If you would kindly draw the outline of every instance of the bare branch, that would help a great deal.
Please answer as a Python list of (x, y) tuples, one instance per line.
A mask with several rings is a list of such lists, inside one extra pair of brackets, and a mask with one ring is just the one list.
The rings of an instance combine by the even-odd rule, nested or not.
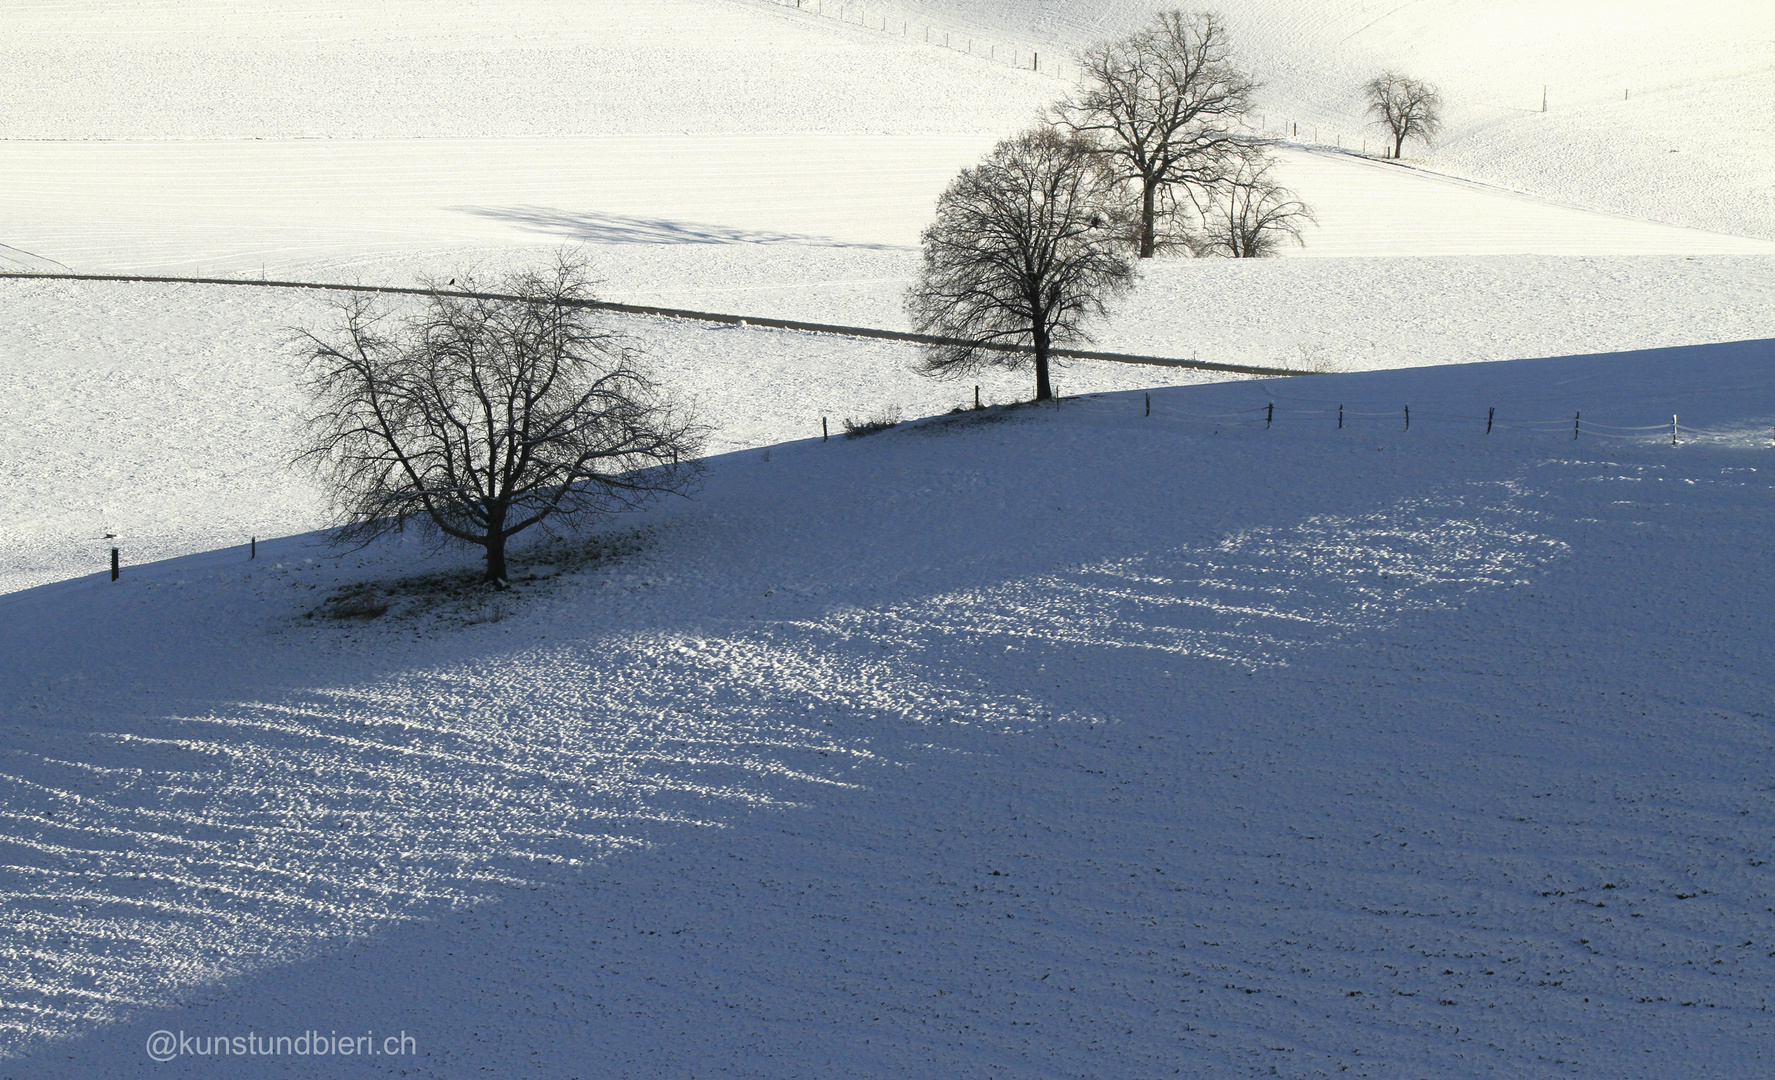
[(1066, 129), (1098, 141), (1140, 200), (1139, 254), (1144, 259), (1156, 251), (1155, 217), (1173, 185), (1207, 186), (1225, 171), (1220, 159), (1242, 140), (1241, 126), (1259, 84), (1233, 64), (1227, 30), (1217, 15), (1170, 10), (1156, 14), (1148, 27), (1124, 39), (1091, 46), (1076, 57), (1083, 74), (1080, 91), (1056, 107), (1056, 121)]
[(1442, 98), (1436, 88), (1424, 82), (1388, 71), (1370, 81), (1363, 89), (1368, 103), (1367, 112), (1376, 118), (1375, 122), (1388, 128), (1394, 140), (1392, 156), (1396, 159), (1401, 155), (1404, 143), (1412, 138), (1420, 138), (1427, 144), (1441, 129)]
[(1117, 197), (1119, 182), (1093, 144), (1044, 125), (1000, 143), (982, 164), (963, 171), (938, 200), (936, 220), (922, 234), (924, 257), (920, 279), (907, 291), (906, 306), (912, 321), (922, 332), (959, 340), (927, 348), (924, 370), (932, 375), (957, 376), (992, 366), (1020, 367), (1032, 359), (1026, 354), (981, 348), (993, 344), (1032, 344), (1039, 400), (1050, 398), (1049, 353), (1050, 345), (1087, 338), (1082, 327), (1090, 317), (1103, 315), (1105, 297), (1129, 287), (1133, 271), (1123, 252), (1126, 228)]
[(1194, 236), (1193, 251), (1200, 256), (1216, 255), (1240, 258), (1266, 257), (1275, 254), (1285, 237), (1304, 245), (1302, 233), (1306, 225), (1317, 223), (1310, 208), (1270, 177), (1274, 162), (1258, 149), (1241, 158), (1234, 169), (1213, 187), (1207, 206), (1201, 208), (1202, 230)]
[(576, 303), (591, 296), (583, 265), (564, 258), (549, 270), (519, 272), (488, 288), (469, 280), (463, 292), (493, 292), (518, 297), (513, 301), (432, 293), (404, 317), (361, 295), (340, 302), (336, 327), (326, 334), (297, 330), (294, 345), (306, 360), (308, 447), (298, 459), (318, 471), (332, 492), (337, 539), (361, 544), (412, 525), (486, 550), (488, 581), (505, 581), (505, 540), (546, 520), (568, 527), (580, 518), (638, 507), (666, 493), (689, 493), (705, 429), (682, 414), (642, 369), (635, 350), (597, 322), (595, 312)]

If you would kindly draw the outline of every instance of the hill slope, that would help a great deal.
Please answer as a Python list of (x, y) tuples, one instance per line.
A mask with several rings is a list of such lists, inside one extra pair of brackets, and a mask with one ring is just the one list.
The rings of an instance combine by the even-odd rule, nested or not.
[[(1775, 130), (1768, 105), (1775, 73), (1775, 7), (1732, 0), (1679, 3), (1672, 0), (1566, 0), (1562, 3), (1364, 0), (1239, 0), (1213, 6), (1225, 15), (1238, 56), (1267, 84), (1260, 98), (1269, 130), (1294, 138), (1289, 120), (1327, 144), (1379, 146), (1379, 130), (1367, 127), (1358, 87), (1382, 69), (1396, 69), (1433, 82), (1445, 91), (1447, 130), (1431, 149), (1409, 151), (1435, 167), (1568, 203), (1699, 228), (1775, 239)], [(903, 0), (883, 7), (1049, 45), (1065, 52), (1095, 39), (1124, 33), (1167, 4), (1141, 0), (1089, 4), (1079, 0)]]
[[(1771, 1030), (1771, 643), (1767, 634), (1770, 362), (1767, 343), (1322, 378), (1289, 384), (1266, 431), (1264, 387), (1232, 384), (1124, 395), (1042, 411), (976, 414), (854, 442), (793, 444), (716, 461), (703, 498), (656, 516), (638, 551), (579, 566), (555, 550), (518, 605), (346, 626), (301, 617), (338, 583), (423, 569), (410, 551), (327, 558), (303, 539), (137, 568), (115, 586), (97, 575), (0, 600), (0, 716), (8, 729), (0, 895), (12, 940), (0, 964), (11, 1076), (105, 1076), (135, 1069), (146, 1034), (408, 1033), (423, 1074), (662, 1075), (1464, 1075), (1748, 1076), (1767, 1070)], [(1657, 422), (1676, 410), (1714, 434), (1672, 449)]]

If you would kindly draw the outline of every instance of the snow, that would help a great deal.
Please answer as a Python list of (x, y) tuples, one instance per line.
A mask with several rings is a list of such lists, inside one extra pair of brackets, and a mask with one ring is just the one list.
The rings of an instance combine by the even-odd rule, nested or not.
[(0, 99), (13, 105), (0, 120), (0, 137), (10, 139), (454, 138), (609, 134), (822, 132), (987, 133), (1021, 125), (1057, 84), (1043, 75), (983, 61), (964, 63), (950, 50), (853, 30), (763, 5), (703, 0), (651, 0), (643, 5), (580, 4), (549, 0), (399, 0), (371, 5), (325, 0), (293, 6), (266, 0), (196, 0), (172, 6), (128, 1), (96, 5), (28, 0), (7, 5), (8, 42), (0, 43)]
[[(1281, 381), (1092, 362), (1062, 367), (1058, 408), (1001, 407), (1029, 396), (1026, 372), (948, 384), (914, 374), (914, 350), (889, 342), (619, 316), (611, 320), (716, 430), (701, 491), (583, 538), (524, 537), (509, 596), (453, 586), (472, 558), (395, 541), (348, 553), (324, 545), (324, 502), (294, 455), (290, 330), (327, 320), (329, 294), (245, 286), (0, 279), (0, 923), (0, 1078), (139, 1075), (151, 1036), (411, 1035), (415, 1053), (359, 1067), (420, 1076), (1750, 1076), (1768, 1073), (1774, 952), (1767, 506), (1775, 441), (1775, 280), (1767, 101), (1775, 22), (1765, 4), (1246, 0), (1227, 13), (1239, 51), (1266, 81), (1263, 126), (1290, 133), (1281, 171), (1319, 213), (1306, 247), (1278, 260), (1155, 261), (1093, 334), (1096, 348), (1326, 371)], [(728, 2), (57, 3), (8, 4), (0, 72), (0, 268), (400, 283), (584, 252), (612, 300), (897, 329), (931, 204), (951, 176), (1058, 96), (1067, 50), (1146, 19), (1145, 0), (905, 0), (892, 4)], [(1363, 160), (1355, 86), (1385, 65), (1440, 82), (1450, 102), (1447, 138), (1404, 165)], [(329, 599), (368, 586), (392, 595), (379, 619), (328, 618)], [(333, 1058), (229, 1061), (245, 1075), (335, 1075)], [(915, 422), (853, 442), (840, 425), (898, 410)]]
[[(189, 558), (17, 593), (5, 601), (11, 952), (5, 976), (17, 1044), (68, 1034), (12, 1064), (32, 1076), (106, 1075), (135, 1068), (147, 1033), (409, 1032), (429, 1073), (739, 1074), (1280, 1075), (1753, 1075), (1768, 1066), (1769, 888), (1767, 544), (1754, 509), (1768, 501), (1769, 354), (1757, 345), (1182, 388), (1112, 396), (826, 444), (804, 441), (715, 460), (701, 497), (651, 516), (646, 551), (534, 584), (500, 621), (319, 625), (300, 617), (332, 583), (416, 568), (411, 552), (332, 558), (303, 538)], [(1671, 449), (1656, 424), (1675, 409), (1714, 436)], [(1574, 440), (1556, 425), (1574, 407), (1597, 424), (1647, 431)], [(1362, 415), (1339, 431), (1323, 407), (1337, 399)], [(1384, 411), (1413, 404), (1410, 432)]]
[[(1775, 172), (1775, 138), (1770, 138), (1770, 70), (1775, 67), (1775, 7), (1738, 0), (1563, 0), (1555, 4), (1508, 0), (1477, 4), (1440, 0), (1314, 0), (1244, 0), (1223, 10), (1236, 54), (1266, 84), (1259, 100), (1268, 131), (1286, 138), (1379, 151), (1381, 132), (1368, 124), (1358, 87), (1383, 70), (1392, 69), (1430, 81), (1445, 92), (1447, 129), (1428, 151), (1416, 143), (1408, 152), (1433, 168), (1564, 202), (1702, 229), (1775, 239), (1775, 202), (1768, 187)], [(1035, 42), (1062, 53), (1133, 28), (1166, 4), (1145, 0), (1092, 3), (1076, 0), (901, 0), (894, 4), (868, 6)]]
[[(802, 243), (820, 247), (913, 247), (948, 179), (990, 149), (995, 139), (976, 136), (738, 136), (562, 139), (0, 143), (0, 169), (14, 179), (0, 199), (11, 246), (81, 272), (298, 277), (330, 268), (335, 281), (366, 257), (559, 242), (623, 245)], [(1315, 256), (1533, 253), (1582, 255), (1775, 253), (1773, 242), (1671, 227), (1528, 199), (1513, 193), (1344, 155), (1295, 151), (1284, 155), (1284, 174), (1320, 218), (1300, 253)]]
[[(156, 285), (0, 279), (0, 357), (0, 458), (17, 464), (0, 475), (0, 494), (19, 509), (0, 528), (0, 586), (17, 590), (104, 566), (114, 542), (136, 563), (319, 527), (325, 503), (306, 475), (290, 469), (299, 442), (293, 419), (301, 407), (287, 348), (291, 327), (327, 325), (332, 295), (251, 286)], [(1586, 259), (1532, 256), (1162, 262), (1146, 269), (1142, 283), (1097, 330), (1095, 345), (1107, 350), (1299, 369), (1356, 370), (1775, 338), (1775, 293), (1766, 258), (1749, 256)], [(617, 319), (611, 324), (639, 344), (662, 378), (716, 427), (713, 452), (763, 447), (812, 434), (897, 409), (914, 418), (970, 404), (975, 383), (988, 403), (1028, 397), (1028, 375), (996, 371), (964, 383), (932, 381), (914, 373), (915, 349), (895, 343), (647, 319)], [(917, 262), (904, 250), (772, 245), (590, 245), (607, 296), (624, 301), (871, 326), (904, 327), (899, 297)], [(1206, 373), (1095, 362), (1061, 365), (1056, 384), (1064, 395), (1203, 381)], [(531, 259), (547, 259), (548, 249), (515, 249)]]

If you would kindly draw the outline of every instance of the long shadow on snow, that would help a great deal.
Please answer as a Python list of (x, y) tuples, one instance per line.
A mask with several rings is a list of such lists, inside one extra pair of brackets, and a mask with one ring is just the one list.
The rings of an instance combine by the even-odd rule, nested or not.
[[(262, 635), (231, 621), (173, 636), (180, 603), (115, 593), (87, 610), (37, 610), (7, 630), (12, 735), (7, 776), (10, 956), (4, 995), (19, 1048), (55, 1034), (93, 1033), (50, 1052), (77, 1074), (128, 1061), (146, 1030), (123, 1016), (307, 1020), (342, 982), (360, 988), (315, 1025), (400, 1027), (451, 968), (454, 934), (502, 971), (537, 959), (503, 913), (534, 925), (562, 902), (610, 923), (627, 902), (556, 891), (597, 878), (607, 857), (736, 825), (738, 838), (782, 828), (784, 810), (881, 798), (920, 745), (1152, 714), (1174, 670), (1212, 691), (1398, 620), (1431, 619), (1461, 598), (1527, 580), (1569, 548), (1523, 471), (1549, 448), (1475, 461), (1471, 433), (1421, 430), (1411, 444), (1379, 429), (1286, 438), (1246, 423), (1164, 423), (1164, 417), (1246, 413), (1268, 388), (1247, 383), (1157, 393), (1152, 424), (1126, 394), (980, 423), (971, 416), (849, 443), (791, 445), (718, 458), (705, 499), (660, 513), (661, 547), (497, 624), (438, 641), (405, 642), (395, 633)], [(1615, 364), (1614, 378), (1658, 378), (1669, 360), (1734, 364), (1754, 383), (1766, 342), (1646, 356)], [(1610, 374), (1596, 357), (1531, 363), (1541, 398)], [(1436, 371), (1304, 380), (1287, 388), (1430, 390)], [(1456, 391), (1527, 392), (1499, 365), (1475, 365), (1443, 375)], [(638, 971), (613, 977), (658, 1014), (679, 998)], [(1049, 672), (1114, 659), (1132, 691)], [(460, 1013), (429, 1039), (442, 1044), (491, 1004), (460, 987)], [(393, 991), (363, 948), (428, 972)], [(697, 925), (708, 948), (747, 951), (745, 941), (710, 944), (724, 916)], [(1700, 405), (1730, 420), (1743, 395)], [(204, 1005), (200, 1012), (153, 1010), (169, 997)], [(650, 1019), (631, 1031), (637, 1048), (662, 1031)], [(589, 978), (592, 957), (558, 960)], [(386, 941), (343, 954), (343, 939)], [(743, 1043), (760, 1032), (717, 1024)]]
[(738, 228), (711, 224), (645, 218), (609, 213), (567, 211), (544, 207), (482, 207), (462, 206), (454, 209), (471, 215), (522, 225), (534, 231), (588, 243), (689, 244), (792, 244), (889, 250), (894, 245), (847, 242), (820, 236)]

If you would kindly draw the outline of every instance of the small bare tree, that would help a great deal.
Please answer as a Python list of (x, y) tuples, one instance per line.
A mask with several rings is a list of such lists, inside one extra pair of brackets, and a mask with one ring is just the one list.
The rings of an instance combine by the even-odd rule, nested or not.
[(923, 264), (920, 277), (908, 290), (905, 307), (920, 332), (946, 339), (927, 347), (923, 371), (937, 376), (959, 376), (992, 366), (1019, 368), (1034, 361), (1037, 401), (1052, 399), (1049, 350), (1058, 343), (1087, 339), (1082, 327), (1087, 318), (1104, 314), (1104, 299), (1132, 284), (1133, 268), (1126, 257), (1125, 224), (1119, 209), (1120, 182), (1092, 143), (1043, 125), (999, 144), (982, 164), (962, 171), (938, 200), (936, 219), (922, 234)]
[(500, 588), (507, 582), (506, 543), (511, 537), (546, 520), (569, 524), (581, 517), (634, 508), (666, 493), (688, 493), (704, 431), (679, 413), (639, 366), (634, 350), (597, 322), (583, 265), (563, 258), (551, 270), (511, 273), (487, 292), (463, 274), (456, 292), (430, 291), (417, 311), (399, 315), (371, 297), (358, 293), (338, 305), (338, 326), (322, 334), (299, 329), (295, 341), (306, 362), (308, 443), (300, 459), (318, 470), (334, 497), (335, 540), (362, 544), (413, 524), (437, 536), (484, 548), (487, 581)]
[(1216, 184), (1206, 205), (1201, 207), (1202, 229), (1197, 235), (1195, 254), (1246, 258), (1274, 256), (1286, 237), (1303, 246), (1302, 229), (1317, 222), (1308, 206), (1296, 198), (1293, 192), (1277, 183), (1270, 175), (1274, 161), (1254, 147), (1252, 152), (1239, 159), (1233, 171)]
[(1364, 86), (1368, 113), (1376, 117), (1375, 122), (1387, 127), (1394, 140), (1392, 158), (1401, 157), (1403, 145), (1410, 138), (1420, 138), (1427, 144), (1441, 129), (1442, 98), (1436, 88), (1424, 82), (1387, 71)]
[(1122, 177), (1140, 190), (1139, 256), (1150, 259), (1158, 246), (1155, 225), (1165, 189), (1181, 183), (1204, 187), (1227, 169), (1221, 159), (1238, 148), (1237, 130), (1258, 84), (1233, 65), (1226, 27), (1214, 14), (1173, 11), (1159, 12), (1146, 28), (1126, 38), (1092, 46), (1076, 57), (1083, 74), (1079, 92), (1056, 106), (1058, 122), (1070, 130), (1097, 139), (1114, 162)]

